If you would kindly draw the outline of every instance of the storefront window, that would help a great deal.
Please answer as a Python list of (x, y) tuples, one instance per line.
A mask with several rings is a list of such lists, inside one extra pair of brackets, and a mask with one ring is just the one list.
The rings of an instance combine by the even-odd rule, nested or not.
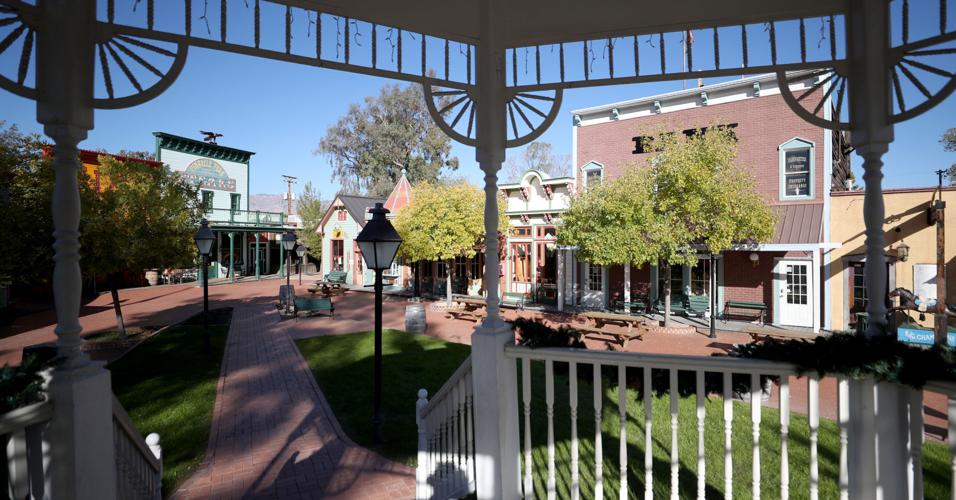
[(512, 281), (518, 283), (531, 283), (531, 247), (530, 243), (512, 243)]
[[(673, 265), (669, 266), (671, 278), (671, 287), (670, 289), (672, 294), (683, 293), (683, 266), (679, 265)], [(665, 280), (665, 274), (662, 272), (658, 272), (658, 286), (659, 296), (663, 298), (666, 283)]]
[(331, 271), (344, 271), (344, 245), (343, 240), (331, 240)]
[(700, 259), (697, 264), (691, 270), (691, 293), (694, 295), (709, 295), (711, 291), (710, 289), (711, 261), (708, 259)]
[(603, 272), (601, 267), (597, 266), (588, 266), (588, 291), (595, 291), (599, 292), (603, 290)]

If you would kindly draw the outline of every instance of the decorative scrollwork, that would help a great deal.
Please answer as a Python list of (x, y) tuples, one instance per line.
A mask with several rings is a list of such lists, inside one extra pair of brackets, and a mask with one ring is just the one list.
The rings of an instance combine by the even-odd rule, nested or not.
[[(781, 94), (787, 104), (796, 114), (809, 123), (828, 129), (839, 130), (850, 130), (850, 123), (842, 120), (844, 106), (847, 104), (848, 88), (848, 78), (835, 69), (826, 68), (809, 71), (793, 72), (777, 71), (777, 77)], [(811, 79), (815, 81), (796, 96), (790, 86), (793, 82)]]
[(895, 123), (910, 119), (932, 108), (951, 94), (956, 88), (956, 57), (956, 49), (951, 43), (953, 36), (951, 35), (912, 44), (899, 48), (896, 63), (891, 70), (893, 90), (894, 113), (890, 120)]
[[(505, 105), (506, 119), (506, 147), (516, 147), (529, 143), (541, 135), (553, 122), (560, 109), (563, 93), (561, 89), (551, 89), (536, 91), (512, 91)], [(475, 146), (477, 134), (477, 104), (472, 90), (435, 87), (425, 84), (424, 88), (426, 104), (430, 114), (441, 129), (452, 138), (466, 145)]]
[(27, 79), (33, 58), (35, 47), (36, 29), (25, 22), (21, 11), (14, 7), (0, 4), (0, 57), (9, 50), (16, 50), (17, 42), (19, 42), (19, 54), (15, 78), (11, 79), (0, 73), (0, 87), (17, 95), (31, 99), (36, 99), (36, 89), (27, 85)]
[[(102, 79), (104, 96), (94, 98), (94, 106), (103, 109), (117, 109), (141, 104), (159, 95), (173, 83), (183, 69), (187, 53), (187, 45), (182, 43), (175, 44), (167, 43), (168, 47), (161, 46), (154, 40), (122, 34), (111, 34), (96, 45), (96, 63), (99, 74)], [(125, 79), (125, 95), (120, 95), (118, 75)], [(151, 81), (150, 85), (144, 85), (144, 81)]]

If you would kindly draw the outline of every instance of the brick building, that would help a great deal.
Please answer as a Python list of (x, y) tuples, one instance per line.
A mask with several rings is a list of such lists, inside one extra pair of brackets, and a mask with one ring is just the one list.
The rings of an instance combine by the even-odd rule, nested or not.
[[(845, 135), (812, 125), (795, 115), (781, 97), (775, 75), (761, 75), (712, 85), (573, 111), (572, 152), (575, 185), (583, 191), (591, 184), (619, 176), (625, 169), (645, 167), (651, 155), (643, 149), (643, 138), (667, 131), (690, 132), (718, 124), (732, 127), (738, 142), (738, 166), (753, 173), (758, 191), (777, 212), (779, 220), (772, 239), (755, 246), (724, 251), (717, 259), (718, 313), (734, 314), (732, 309), (725, 311), (728, 301), (758, 302), (766, 305), (768, 322), (785, 325), (828, 329), (830, 321), (824, 288), (829, 268), (822, 255), (830, 248), (830, 192), (845, 190), (852, 181)], [(568, 282), (565, 303), (587, 307), (608, 307), (625, 295), (623, 266), (598, 267), (572, 258), (567, 261)], [(703, 258), (695, 268), (672, 266), (672, 292), (695, 294), (709, 293), (710, 258)], [(630, 293), (654, 302), (662, 292), (663, 278), (655, 265), (631, 269)], [(790, 84), (794, 92), (809, 87), (813, 81), (794, 73)], [(820, 90), (807, 98), (819, 103), (825, 92)]]

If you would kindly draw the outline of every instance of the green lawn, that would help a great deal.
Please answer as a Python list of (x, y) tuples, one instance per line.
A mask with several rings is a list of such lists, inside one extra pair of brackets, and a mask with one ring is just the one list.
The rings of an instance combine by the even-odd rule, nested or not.
[(228, 330), (229, 314), (212, 310), (210, 330), (212, 342), (212, 357), (207, 357), (203, 350), (203, 329), (200, 316), (195, 317), (186, 324), (173, 327), (152, 337), (122, 358), (111, 364), (113, 391), (143, 435), (153, 432), (160, 433), (164, 461), (163, 490), (168, 497), (203, 458), (209, 437), (218, 379)]
[(418, 389), (423, 387), (433, 395), (471, 352), (469, 346), (445, 342), (431, 337), (387, 329), (383, 333), (383, 377), (384, 445), (372, 447), (371, 438), (374, 333), (368, 332), (301, 339), (297, 343), (345, 433), (358, 444), (373, 449), (394, 460), (411, 465), (415, 463), (417, 448), (417, 429), (415, 421), (415, 406)]
[[(378, 450), (395, 460), (414, 465), (416, 442), (414, 415), (415, 390), (424, 386), (432, 395), (466, 356), (469, 348), (427, 337), (388, 331), (384, 341), (386, 436), (387, 445)], [(371, 332), (339, 336), (321, 337), (299, 341), (299, 345), (346, 433), (362, 446), (370, 446), (372, 347)], [(619, 428), (617, 379), (616, 368), (603, 373), (602, 427), (604, 480), (605, 495), (616, 496), (619, 485)], [(554, 417), (558, 498), (570, 498), (570, 432), (569, 389), (565, 366), (556, 362)], [(578, 385), (578, 426), (582, 499), (594, 497), (594, 412), (590, 374), (584, 366)], [(705, 448), (707, 496), (711, 498), (724, 497), (724, 428), (722, 399), (713, 396), (706, 401)], [(627, 390), (627, 422), (628, 484), (632, 499), (644, 496), (644, 404), (635, 385)], [(750, 498), (752, 485), (752, 429), (749, 403), (735, 402), (732, 432), (734, 497)], [(532, 364), (532, 435), (535, 495), (544, 497), (547, 469), (547, 431), (543, 363)], [(697, 485), (697, 448), (696, 399), (693, 395), (679, 400), (680, 497), (695, 498)], [(670, 404), (667, 394), (653, 397), (653, 464), (655, 497), (668, 498), (670, 493)], [(763, 406), (761, 424), (762, 497), (780, 498), (780, 436), (779, 411)], [(789, 437), (790, 498), (809, 498), (809, 426), (807, 417), (792, 412)], [(839, 440), (836, 423), (822, 418), (818, 435), (820, 498), (838, 497)], [(934, 442), (924, 444), (924, 478), (927, 498), (949, 498), (949, 455), (944, 445)], [(627, 377), (636, 380), (642, 372), (630, 368)]]

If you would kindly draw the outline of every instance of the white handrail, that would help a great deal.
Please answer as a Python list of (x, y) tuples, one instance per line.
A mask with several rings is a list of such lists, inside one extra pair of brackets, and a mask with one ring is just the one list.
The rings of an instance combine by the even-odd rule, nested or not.
[(471, 359), (469, 355), (429, 402), (426, 389), (419, 389), (416, 405), (418, 434), (418, 462), (416, 472), (416, 499), (437, 499), (458, 498), (474, 491), (474, 444), (473, 391), (471, 373)]
[(143, 438), (118, 400), (114, 396), (112, 405), (114, 446), (117, 472), (116, 476), (118, 493), (121, 498), (162, 499), (162, 453), (158, 433), (149, 434), (148, 440)]
[(427, 405), (422, 409), (421, 416), (426, 417), (447, 397), (452, 388), (456, 386), (461, 379), (466, 375), (471, 372), (471, 356), (469, 355), (455, 371), (445, 383), (432, 397)]

